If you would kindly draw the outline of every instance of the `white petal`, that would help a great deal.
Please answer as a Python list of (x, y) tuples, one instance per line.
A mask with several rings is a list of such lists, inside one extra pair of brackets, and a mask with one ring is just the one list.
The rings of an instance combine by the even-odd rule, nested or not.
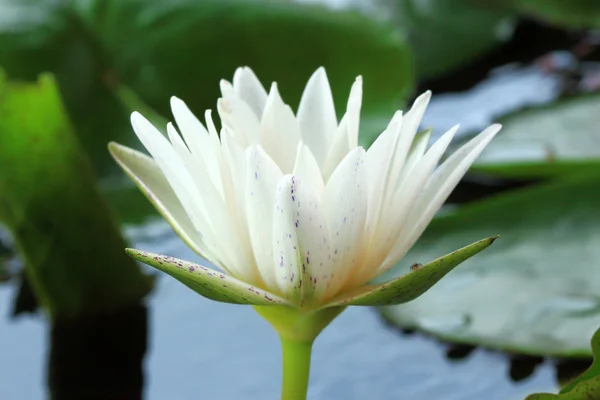
[(392, 165), (395, 146), (398, 138), (397, 134), (402, 124), (402, 111), (397, 111), (385, 131), (381, 133), (366, 153), (366, 180), (368, 188), (368, 210), (366, 226), (366, 230), (369, 232), (368, 236), (370, 239), (370, 233), (376, 229), (383, 209), (382, 204), (386, 192), (394, 189), (389, 187), (388, 182)]
[(238, 228), (237, 222), (233, 220), (228, 208), (207, 174), (201, 159), (192, 156), (172, 124), (168, 124), (167, 130), (175, 149), (183, 160), (194, 181), (195, 185), (202, 194), (202, 199), (205, 209), (209, 210), (207, 217), (215, 236), (218, 240), (217, 242), (223, 262), (230, 273), (246, 282), (259, 283), (258, 273), (252, 262), (253, 256), (248, 242), (242, 236)]
[(220, 89), (222, 97), (227, 97), (236, 95), (233, 86), (229, 81), (222, 79), (220, 82)]
[(450, 156), (435, 172), (429, 179), (423, 192), (417, 201), (417, 205), (405, 224), (411, 228), (401, 234), (379, 272), (385, 271), (403, 257), (421, 235), (444, 202), (475, 160), (502, 127), (498, 123), (487, 128), (477, 136), (468, 142)]
[(348, 116), (344, 115), (334, 135), (325, 161), (322, 167), (322, 174), (325, 181), (329, 180), (333, 172), (337, 167), (341, 161), (348, 153), (351, 149), (349, 139)]
[(347, 110), (342, 119), (333, 137), (322, 169), (324, 179), (328, 180), (333, 171), (350, 150), (358, 146), (358, 140), (360, 113), (362, 98), (362, 79), (359, 75), (352, 87), (347, 106)]
[[(207, 128), (213, 144), (213, 148), (217, 149), (218, 150), (220, 146), (219, 136), (213, 120), (212, 117), (212, 110), (206, 110), (205, 113), (205, 119), (207, 126)], [(219, 152), (215, 150), (217, 154)]]
[(344, 284), (347, 278), (355, 272), (358, 265), (362, 265), (364, 254), (364, 248), (366, 244), (364, 238), (367, 209), (367, 195), (364, 164), (365, 152), (362, 147), (357, 147), (348, 154), (333, 173), (325, 188), (323, 199), (328, 228), (330, 233), (332, 258), (330, 266), (331, 270), (326, 273), (330, 276), (325, 297), (333, 296)]
[(272, 290), (278, 287), (273, 260), (272, 235), (272, 226), (275, 198), (278, 183), (283, 175), (276, 163), (272, 160), (264, 150), (258, 146), (252, 146), (246, 150), (246, 211), (250, 236), (256, 264), (265, 283)]
[(220, 255), (216, 237), (211, 228), (206, 210), (202, 199), (195, 184), (184, 163), (166, 138), (149, 122), (140, 113), (134, 112), (131, 117), (131, 122), (135, 133), (154, 159), (177, 196), (183, 207), (212, 256), (209, 260), (227, 271), (226, 264)]
[(235, 94), (218, 99), (217, 104), (217, 108), (222, 121), (223, 126), (228, 127), (236, 140), (245, 147), (259, 143), (259, 119), (249, 106)]
[(247, 103), (259, 119), (261, 118), (267, 99), (267, 92), (254, 73), (249, 67), (241, 67), (236, 70), (233, 79), (233, 87), (234, 91), (243, 101)]
[(211, 179), (218, 191), (222, 194), (221, 178), (219, 167), (219, 163), (214, 145), (208, 131), (182, 100), (176, 97), (171, 97), (171, 108), (177, 124), (184, 138), (187, 145), (194, 157), (201, 159), (206, 166)]
[[(427, 91), (418, 97), (413, 104), (412, 108), (407, 112), (403, 119), (394, 156), (392, 169), (390, 173), (389, 182), (397, 182), (402, 170), (404, 166), (414, 138), (419, 127), (422, 118), (431, 97), (431, 92)], [(389, 191), (384, 201), (384, 207), (388, 207), (392, 201), (393, 191)]]
[(196, 252), (207, 259), (213, 259), (214, 255), (203, 242), (202, 238), (197, 231), (173, 189), (154, 160), (144, 154), (137, 151), (115, 143), (110, 143), (109, 149), (113, 157), (153, 204), (178, 235)]
[(308, 306), (325, 291), (328, 278), (327, 264), (330, 260), (330, 244), (326, 221), (320, 204), (309, 185), (290, 175), (285, 175), (279, 183), (276, 196), (273, 223), (273, 262), (275, 266), (278, 285), (287, 298), (302, 306)]
[(284, 173), (290, 173), (294, 166), (298, 143), (301, 139), (300, 127), (290, 107), (283, 103), (277, 88), (277, 84), (273, 82), (266, 104), (260, 124), (260, 143), (263, 148), (279, 166)]
[(298, 179), (306, 184), (312, 185), (311, 186), (312, 191), (319, 200), (321, 201), (325, 186), (317, 163), (312, 153), (308, 147), (302, 143), (299, 143), (296, 158), (296, 162), (293, 171), (293, 175)]
[[(415, 166), (421, 159), (425, 153), (433, 130), (429, 129), (416, 135), (403, 168), (394, 189), (395, 190), (401, 185), (403, 181), (409, 177), (411, 172)], [(393, 187), (394, 183), (389, 181), (389, 185)], [(458, 124), (455, 128), (458, 129)]]
[(334, 134), (337, 128), (337, 120), (331, 91), (324, 68), (320, 67), (313, 74), (310, 78), (306, 86), (302, 95), (297, 115), (302, 131), (302, 140), (312, 151), (320, 167), (323, 165), (331, 142)]
[(350, 149), (354, 148), (358, 146), (359, 127), (361, 106), (362, 104), (362, 77), (358, 76), (352, 86), (348, 101), (346, 114), (348, 119), (348, 130)]
[(381, 222), (375, 233), (376, 236), (373, 241), (371, 247), (373, 251), (370, 256), (368, 264), (370, 268), (377, 268), (385, 259), (403, 229), (410, 228), (406, 221), (414, 213), (413, 209), (417, 201), (434, 169), (456, 133), (458, 126), (455, 126), (443, 135), (427, 152), (409, 173), (407, 179), (405, 179), (395, 192), (390, 208), (383, 210)]
[(229, 203), (232, 199), (235, 203), (236, 211), (242, 219), (241, 223), (246, 224), (246, 203), (245, 199), (246, 187), (246, 157), (243, 149), (235, 140), (227, 129), (223, 129), (221, 132), (222, 154), (223, 160), (225, 166), (224, 170), (228, 173), (223, 173), (224, 179), (224, 184), (227, 202)]

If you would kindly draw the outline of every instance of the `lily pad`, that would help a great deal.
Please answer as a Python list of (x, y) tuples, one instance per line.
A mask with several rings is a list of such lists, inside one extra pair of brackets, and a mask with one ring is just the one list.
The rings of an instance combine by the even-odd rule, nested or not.
[(594, 360), (591, 366), (578, 377), (562, 388), (559, 395), (554, 394), (544, 393), (533, 394), (527, 397), (526, 400), (576, 400), (595, 399), (600, 398), (600, 329), (598, 329), (592, 338), (591, 344)]
[(419, 329), (446, 340), (529, 354), (567, 357), (590, 355), (589, 342), (600, 322), (600, 228), (600, 173), (579, 176), (509, 193), (462, 208), (453, 214), (435, 219), (423, 236), (401, 264), (390, 275), (399, 275), (407, 271), (409, 265), (427, 260), (479, 237), (497, 234), (501, 235), (492, 247), (456, 270), (418, 299), (404, 305), (379, 308), (384, 317), (400, 327)]
[(470, 0), (400, 0), (394, 1), (380, 0), (381, 5), (387, 9), (387, 15), (392, 14), (400, 29), (404, 30), (414, 51), (416, 68), (420, 79), (434, 77), (450, 71), (480, 56), (512, 35), (514, 14), (502, 2), (481, 2)]
[(545, 106), (517, 112), (502, 119), (503, 129), (484, 151), (474, 165), (474, 169), (502, 176), (513, 177), (542, 177), (566, 174), (570, 175), (580, 170), (600, 168), (600, 126), (597, 121), (600, 114), (600, 93), (584, 95), (561, 101)]
[(595, 28), (600, 27), (600, 1), (592, 0), (503, 0), (512, 2), (516, 10), (522, 13), (545, 20), (551, 23), (573, 28)]

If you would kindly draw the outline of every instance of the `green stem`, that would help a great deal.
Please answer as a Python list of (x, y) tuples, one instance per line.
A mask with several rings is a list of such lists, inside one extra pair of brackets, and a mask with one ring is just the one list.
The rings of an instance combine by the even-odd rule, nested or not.
[(293, 341), (280, 334), (283, 358), (283, 379), (281, 396), (281, 400), (305, 400), (307, 395), (310, 368), (310, 364), (313, 340), (307, 341)]

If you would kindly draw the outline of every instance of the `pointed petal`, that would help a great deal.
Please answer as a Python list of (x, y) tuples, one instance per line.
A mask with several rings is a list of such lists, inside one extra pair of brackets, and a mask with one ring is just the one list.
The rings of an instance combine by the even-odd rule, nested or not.
[(212, 140), (208, 131), (183, 101), (176, 97), (171, 97), (171, 108), (177, 124), (185, 140), (187, 146), (194, 157), (200, 159), (206, 167), (212, 182), (222, 195), (222, 189), (219, 163)]
[(296, 162), (293, 171), (293, 175), (299, 180), (311, 185), (311, 188), (317, 199), (321, 199), (324, 191), (325, 186), (317, 163), (311, 151), (306, 145), (299, 143), (296, 158)]
[(418, 239), (444, 202), (474, 161), (502, 127), (498, 123), (487, 128), (456, 151), (439, 167), (429, 179), (425, 188), (417, 200), (416, 206), (407, 220), (406, 224), (410, 229), (401, 233), (381, 268), (382, 271), (390, 267), (403, 257)]
[(358, 274), (358, 283), (371, 280), (374, 273), (378, 275), (384, 271), (380, 266), (384, 261), (397, 241), (402, 230), (412, 226), (406, 223), (407, 219), (414, 213), (413, 209), (431, 174), (456, 133), (459, 126), (455, 126), (443, 135), (427, 152), (408, 174), (407, 178), (396, 191), (389, 209), (383, 209), (382, 218), (374, 234), (369, 260), (365, 265), (365, 270)]
[(127, 254), (133, 258), (168, 274), (201, 295), (215, 301), (237, 304), (263, 305), (290, 304), (285, 300), (276, 295), (255, 287), (237, 279), (203, 266), (187, 261), (177, 259), (169, 256), (161, 255), (134, 249), (126, 249)]
[(386, 191), (393, 190), (388, 184), (393, 158), (392, 158), (398, 137), (397, 132), (399, 131), (402, 121), (402, 113), (397, 111), (388, 126), (378, 137), (368, 150), (366, 154), (366, 169), (368, 192), (368, 210), (366, 228), (369, 234), (375, 230), (379, 223), (380, 216), (383, 210), (382, 204)]
[(196, 186), (202, 195), (203, 205), (209, 212), (208, 220), (216, 238), (227, 238), (227, 240), (218, 240), (219, 253), (227, 271), (238, 278), (250, 282), (258, 282), (258, 271), (254, 268), (253, 257), (249, 244), (244, 239), (246, 232), (238, 230), (238, 225), (222, 197), (212, 183), (206, 171), (202, 160), (193, 156), (188, 150), (183, 141), (171, 123), (166, 128), (174, 148), (184, 162)]
[[(414, 102), (412, 107), (403, 118), (393, 159), (393, 163), (389, 178), (389, 182), (397, 182), (402, 171), (415, 136), (418, 129), (427, 106), (431, 97), (431, 92), (427, 91), (418, 97)], [(384, 200), (384, 208), (389, 207), (394, 195), (394, 191), (388, 191)]]
[(348, 100), (346, 113), (348, 120), (348, 137), (351, 150), (352, 149), (358, 146), (359, 127), (360, 119), (360, 114), (362, 103), (362, 77), (358, 76), (352, 86)]
[(334, 294), (345, 282), (348, 275), (354, 273), (357, 266), (362, 264), (366, 244), (364, 239), (367, 208), (367, 195), (364, 164), (365, 152), (362, 147), (357, 147), (347, 155), (334, 172), (325, 189), (323, 200), (328, 229), (330, 234), (332, 252), (330, 266), (331, 270), (326, 273), (331, 277), (326, 295)]
[(235, 94), (235, 90), (234, 92), (233, 86), (229, 81), (222, 79), (219, 83), (222, 97), (234, 96)]
[(328, 278), (326, 266), (330, 258), (330, 244), (326, 221), (320, 204), (308, 184), (300, 181), (291, 175), (285, 175), (279, 183), (276, 196), (273, 224), (273, 262), (276, 267), (276, 274), (279, 287), (287, 298), (302, 306), (306, 306), (312, 303), (317, 295), (323, 292)]
[[(403, 168), (398, 179), (395, 190), (401, 186), (403, 181), (409, 177), (411, 172), (424, 155), (427, 149), (428, 144), (431, 137), (432, 129), (428, 129), (421, 132), (416, 135)], [(390, 182), (390, 185), (393, 185), (393, 182)]]
[(246, 150), (246, 187), (245, 192), (246, 212), (250, 237), (256, 263), (261, 276), (267, 286), (271, 288), (277, 287), (277, 282), (273, 260), (272, 229), (275, 199), (278, 183), (283, 176), (282, 172), (277, 165), (260, 146), (252, 146)]
[(324, 179), (327, 181), (337, 166), (350, 150), (358, 146), (358, 141), (360, 113), (362, 98), (362, 79), (359, 75), (352, 87), (348, 101), (347, 109), (333, 137), (322, 169)]
[(258, 118), (261, 119), (267, 100), (267, 92), (254, 73), (249, 67), (241, 67), (236, 70), (233, 79), (233, 87), (234, 91), (242, 100), (248, 104)]
[(202, 234), (206, 240), (206, 235), (213, 237), (212, 232), (209, 228), (207, 212), (203, 205), (202, 199), (194, 183), (193, 179), (188, 172), (183, 161), (179, 156), (170, 143), (156, 128), (139, 113), (134, 112), (131, 117), (131, 121), (135, 132), (139, 139), (152, 156), (176, 194), (186, 212), (195, 226), (196, 230)]
[(320, 167), (323, 165), (333, 136), (337, 128), (337, 121), (331, 89), (324, 68), (320, 67), (313, 74), (310, 78), (303, 92), (298, 110), (297, 117), (301, 127), (303, 141), (312, 151)]
[(109, 151), (116, 161), (159, 212), (190, 248), (205, 258), (211, 258), (212, 254), (203, 244), (202, 240), (171, 186), (154, 160), (142, 153), (111, 141), (109, 145)]
[(332, 174), (339, 164), (351, 149), (349, 141), (348, 126), (348, 120), (347, 115), (344, 115), (334, 135), (326, 158), (321, 169), (323, 178), (325, 182), (328, 181)]
[(228, 127), (235, 139), (244, 147), (259, 143), (259, 128), (260, 124), (259, 119), (249, 106), (235, 94), (231, 94), (217, 100), (217, 109), (222, 121), (223, 126)]
[(290, 107), (283, 102), (277, 88), (277, 84), (273, 83), (267, 100), (262, 119), (260, 123), (260, 143), (263, 148), (279, 166), (284, 173), (291, 173), (294, 166), (298, 143), (301, 139), (300, 127)]
[(437, 259), (402, 276), (383, 284), (363, 286), (349, 293), (343, 293), (338, 297), (328, 303), (326, 307), (345, 305), (378, 306), (402, 304), (413, 300), (423, 294), (448, 273), (462, 262), (470, 258), (491, 245), (497, 237), (492, 237), (474, 243)]

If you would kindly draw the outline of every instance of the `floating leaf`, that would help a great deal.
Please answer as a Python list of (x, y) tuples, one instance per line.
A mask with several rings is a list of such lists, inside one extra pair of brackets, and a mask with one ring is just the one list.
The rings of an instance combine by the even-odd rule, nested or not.
[(512, 2), (516, 11), (535, 17), (542, 19), (555, 24), (562, 25), (572, 28), (595, 28), (600, 27), (600, 2), (593, 0), (571, 0), (567, 1), (561, 0), (507, 0)]
[(487, 147), (474, 165), (473, 169), (503, 176), (516, 177), (539, 177), (557, 175), (570, 175), (578, 171), (587, 169), (600, 170), (600, 126), (597, 119), (600, 114), (600, 93), (579, 96), (541, 107), (521, 111), (508, 116), (500, 121), (504, 127), (493, 142)]
[(585, 174), (572, 179), (516, 191), (458, 209), (455, 213), (435, 219), (405, 259), (406, 265), (396, 267), (395, 275), (403, 273), (411, 263), (422, 261), (478, 237), (499, 233), (503, 239), (477, 257), (476, 261), (455, 271), (418, 299), (404, 305), (380, 308), (382, 314), (393, 323), (402, 327), (422, 330), (449, 341), (473, 344), (523, 353), (559, 356), (584, 356), (589, 354), (588, 342), (600, 323), (599, 270), (600, 244), (600, 174)]
[(400, 29), (405, 31), (415, 54), (416, 69), (420, 79), (433, 77), (450, 71), (476, 58), (508, 38), (512, 35), (514, 14), (505, 7), (496, 6), (497, 2), (479, 2), (471, 0), (398, 0), (394, 2), (383, 0), (379, 2), (387, 9), (386, 15), (393, 15)]
[(592, 351), (594, 358), (592, 365), (584, 372), (567, 385), (562, 388), (559, 395), (546, 393), (533, 394), (527, 397), (526, 400), (591, 400), (600, 398), (600, 329), (598, 329), (592, 338), (591, 343)]

